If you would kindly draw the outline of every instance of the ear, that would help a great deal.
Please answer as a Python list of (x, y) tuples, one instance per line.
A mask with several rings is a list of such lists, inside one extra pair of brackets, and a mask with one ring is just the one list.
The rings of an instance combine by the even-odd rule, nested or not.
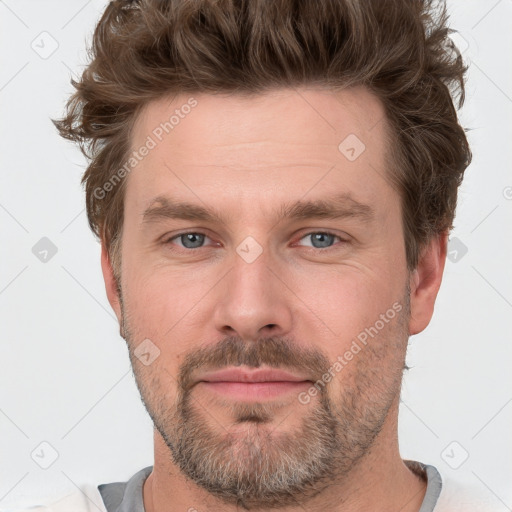
[(104, 240), (101, 241), (101, 266), (108, 300), (118, 319), (120, 327), (122, 323), (122, 318), (118, 285), (114, 276), (114, 273), (112, 265)]
[(446, 259), (447, 249), (448, 232), (445, 232), (433, 238), (423, 250), (420, 255), (416, 269), (411, 273), (410, 282), (411, 296), (410, 294), (411, 313), (409, 323), (409, 335), (418, 334), (426, 328), (432, 318), (435, 302), (441, 283)]

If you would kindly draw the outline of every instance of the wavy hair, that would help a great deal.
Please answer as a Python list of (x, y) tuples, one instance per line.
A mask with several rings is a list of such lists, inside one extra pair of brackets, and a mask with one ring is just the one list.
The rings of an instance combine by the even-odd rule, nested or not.
[(416, 268), (421, 249), (435, 236), (452, 229), (457, 200), (457, 189), (471, 160), (471, 152), (463, 129), (459, 124), (454, 104), (458, 98), (458, 109), (463, 105), (466, 67), (451, 38), (445, 2), (423, 0), (117, 0), (109, 3), (95, 28), (89, 54), (90, 60), (79, 80), (70, 80), (76, 90), (68, 100), (64, 117), (53, 121), (61, 136), (77, 143), (89, 162), (82, 179), (85, 188), (88, 222), (94, 233), (105, 243), (115, 270), (120, 270), (120, 241), (123, 223), (124, 181), (100, 199), (94, 191), (113, 178), (131, 151), (131, 131), (140, 111), (150, 101), (176, 93), (206, 93), (259, 94), (271, 89), (315, 85), (335, 89), (361, 85), (377, 96), (384, 106), (391, 132), (389, 178), (400, 194), (407, 265), (410, 270)]

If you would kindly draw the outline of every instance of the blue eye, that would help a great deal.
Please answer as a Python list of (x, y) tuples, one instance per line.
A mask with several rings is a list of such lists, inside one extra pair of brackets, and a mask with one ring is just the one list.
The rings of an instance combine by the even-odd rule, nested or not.
[[(176, 244), (181, 248), (190, 250), (203, 248), (206, 239), (210, 240), (208, 236), (202, 233), (196, 232), (185, 232), (176, 235), (168, 239), (163, 243), (168, 244), (175, 243), (176, 240), (180, 242)], [(312, 249), (327, 250), (334, 246), (336, 239), (342, 242), (345, 241), (339, 237), (339, 236), (329, 232), (318, 231), (316, 232), (311, 232), (303, 236), (300, 240), (310, 239), (311, 245), (305, 245), (305, 247), (311, 247)]]
[(334, 239), (338, 239), (340, 240), (342, 239), (338, 236), (328, 232), (311, 232), (301, 238), (301, 240), (306, 239), (309, 237), (312, 243), (312, 247), (318, 249), (326, 249), (330, 248), (332, 243), (334, 243)]
[(195, 249), (200, 248), (206, 237), (206, 235), (200, 233), (192, 232), (184, 233), (176, 236), (170, 239), (169, 242), (176, 239), (182, 241), (182, 246), (186, 249)]

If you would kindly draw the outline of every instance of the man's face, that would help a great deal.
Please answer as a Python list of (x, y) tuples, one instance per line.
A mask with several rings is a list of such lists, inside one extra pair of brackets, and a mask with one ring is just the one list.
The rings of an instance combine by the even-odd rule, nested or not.
[[(349, 473), (368, 452), (396, 409), (409, 330), (409, 293), (399, 196), (386, 179), (386, 124), (382, 105), (363, 88), (334, 92), (301, 89), (277, 91), (251, 98), (205, 95), (182, 96), (149, 104), (135, 125), (132, 142), (134, 151), (147, 143), (149, 135), (156, 144), (127, 177), (121, 255), (121, 317), (140, 394), (174, 464), (195, 483), (227, 503), (266, 506), (296, 501), (297, 495), (314, 495), (336, 478)], [(254, 385), (222, 386), (200, 382), (206, 373), (236, 366), (249, 371), (257, 367), (283, 369), (308, 381), (281, 387), (264, 385), (259, 395)], [(171, 205), (186, 203), (217, 212), (220, 219), (174, 217)], [(315, 216), (315, 208), (293, 209), (297, 201), (333, 204), (340, 216)], [(182, 115), (169, 133), (156, 129), (177, 111)], [(139, 359), (137, 347), (144, 341), (147, 354)], [(191, 96), (198, 102), (193, 108), (182, 108)]]

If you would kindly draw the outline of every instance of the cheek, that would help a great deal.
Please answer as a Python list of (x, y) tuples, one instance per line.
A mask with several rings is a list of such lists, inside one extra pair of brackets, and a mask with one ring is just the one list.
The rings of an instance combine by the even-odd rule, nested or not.
[(130, 327), (137, 342), (146, 338), (153, 340), (162, 348), (161, 354), (168, 361), (178, 359), (179, 354), (190, 350), (190, 336), (197, 332), (198, 316), (207, 303), (204, 299), (205, 294), (213, 285), (218, 278), (212, 280), (212, 285), (205, 276), (198, 277), (196, 273), (182, 269), (175, 269), (137, 266), (133, 266), (126, 274), (126, 284), (123, 288), (123, 296), (126, 303), (126, 311)]
[[(354, 264), (342, 267), (326, 272), (308, 272), (296, 281), (296, 293), (308, 307), (301, 309), (305, 317), (300, 320), (301, 326), (306, 325), (303, 336), (311, 337), (311, 341), (328, 359), (333, 377), (325, 376), (332, 382), (331, 387), (334, 393), (341, 393), (344, 387), (354, 385), (363, 378), (374, 386), (386, 386), (385, 379), (379, 384), (374, 376), (367, 374), (373, 368), (378, 368), (401, 354), (403, 342), (398, 323), (399, 313), (403, 308), (403, 294), (399, 292), (400, 288), (383, 272), (377, 272)], [(309, 318), (304, 325), (305, 318)]]
[(402, 298), (402, 289), (396, 284), (400, 281), (382, 266), (374, 265), (365, 266), (358, 262), (347, 262), (332, 269), (311, 268), (295, 277), (293, 289), (296, 294), (313, 313), (329, 327), (331, 331), (345, 341), (348, 336), (355, 335), (360, 330), (374, 323), (382, 313), (391, 308), (394, 302)]
[[(158, 406), (156, 401), (159, 396), (174, 396), (177, 391), (177, 378), (181, 361), (181, 354), (190, 350), (190, 340), (185, 337), (183, 329), (187, 330), (186, 323), (186, 314), (190, 308), (180, 293), (175, 292), (174, 283), (156, 276), (148, 279), (134, 271), (123, 290), (125, 306), (126, 321), (130, 331), (130, 349), (133, 364), (139, 387), (142, 387), (144, 396), (154, 401), (154, 408)], [(138, 359), (137, 354), (149, 351), (152, 360), (149, 364), (144, 364), (143, 359)]]

